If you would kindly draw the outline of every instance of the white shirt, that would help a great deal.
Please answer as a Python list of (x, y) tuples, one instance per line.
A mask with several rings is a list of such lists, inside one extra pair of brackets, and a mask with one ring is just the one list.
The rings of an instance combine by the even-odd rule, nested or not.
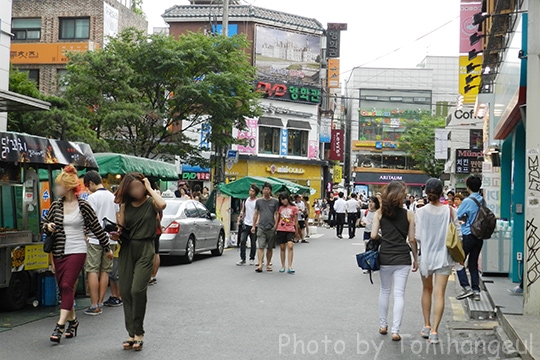
[(64, 214), (64, 220), (63, 225), (66, 238), (65, 246), (65, 250), (64, 252), (66, 255), (71, 254), (83, 254), (87, 253), (86, 235), (84, 229), (84, 220), (78, 208), (74, 213)]
[(345, 213), (346, 211), (346, 202), (343, 198), (339, 198), (335, 201), (334, 206), (334, 211), (337, 213)]
[(298, 209), (298, 220), (300, 221), (304, 221), (305, 219), (304, 212), (306, 208), (305, 209), (305, 204), (301, 199), (300, 202), (295, 202), (295, 204)]
[[(89, 195), (87, 200), (96, 213), (99, 222), (103, 225), (103, 219), (107, 218), (111, 221), (116, 222), (116, 214), (118, 211), (118, 205), (114, 203), (114, 196), (111, 192), (104, 188), (101, 188)], [(99, 245), (100, 243), (98, 239), (90, 236), (89, 239), (89, 244)], [(117, 241), (110, 240), (111, 245), (117, 244)]]
[(245, 199), (244, 208), (243, 220), (245, 225), (248, 226), (253, 226), (253, 221), (255, 209), (255, 205), (257, 200), (256, 198), (252, 200), (249, 198)]
[(357, 200), (352, 198), (346, 201), (346, 212), (349, 213), (357, 213), (359, 208), (359, 204)]

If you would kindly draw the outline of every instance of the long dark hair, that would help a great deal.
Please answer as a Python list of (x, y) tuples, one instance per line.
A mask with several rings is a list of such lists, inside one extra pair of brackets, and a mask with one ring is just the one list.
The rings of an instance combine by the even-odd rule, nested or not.
[(389, 218), (394, 218), (397, 214), (397, 210), (403, 208), (404, 199), (406, 194), (406, 185), (401, 181), (391, 181), (384, 189), (381, 195), (382, 199), (382, 216)]
[(136, 199), (130, 196), (129, 192), (129, 188), (133, 181), (139, 181), (143, 184), (144, 175), (140, 173), (136, 172), (132, 172), (125, 175), (120, 184), (115, 194), (115, 204), (123, 204), (130, 203)]
[(288, 201), (288, 206), (295, 206), (293, 201), (290, 195), (284, 192), (283, 192), (279, 194), (278, 198), (280, 206), (283, 206), (282, 201), (282, 200), (287, 199)]

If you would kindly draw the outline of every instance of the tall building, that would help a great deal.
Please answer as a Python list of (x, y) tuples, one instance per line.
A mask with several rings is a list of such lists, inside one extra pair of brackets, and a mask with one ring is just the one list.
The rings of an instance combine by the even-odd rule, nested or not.
[(11, 30), (14, 36), (11, 48), (11, 64), (20, 70), (28, 71), (30, 78), (37, 82), (39, 89), (46, 94), (55, 94), (58, 89), (58, 80), (66, 70), (67, 58), (64, 54), (68, 51), (85, 51), (101, 48), (107, 43), (107, 36), (114, 36), (127, 27), (132, 27), (146, 31), (148, 25), (144, 17), (135, 13), (131, 8), (131, 0), (89, 0), (84, 2), (73, 0), (58, 1), (54, 0), (14, 0)]
[[(352, 167), (350, 180), (354, 185), (354, 191), (375, 193), (392, 180), (403, 180), (414, 194), (421, 194), (421, 187), (428, 177), (420, 171), (415, 164), (399, 146), (401, 137), (405, 131), (407, 122), (411, 120), (418, 120), (425, 115), (447, 116), (449, 106), (454, 106), (458, 98), (457, 79), (457, 57), (427, 57), (417, 68), (368, 68), (360, 67), (353, 70), (345, 86), (348, 117), (342, 126), (350, 122), (350, 159)], [(446, 78), (452, 81), (447, 83)]]
[(47, 110), (50, 104), (9, 91), (10, 50), (10, 46), (12, 35), (11, 24), (12, 0), (0, 0), (0, 131), (5, 131), (7, 128), (7, 111), (20, 111)]
[[(260, 103), (263, 113), (260, 117), (253, 119), (246, 119), (248, 128), (244, 131), (235, 131), (234, 135), (248, 143), (244, 146), (233, 146), (239, 153), (238, 161), (229, 163), (226, 172), (227, 180), (231, 181), (246, 176), (274, 176), (312, 187), (316, 190), (316, 197), (322, 197), (322, 178), (327, 162), (319, 160), (319, 135), (318, 112), (322, 96), (320, 83), (321, 55), (322, 40), (324, 29), (317, 20), (296, 15), (247, 5), (230, 5), (228, 35), (244, 34), (252, 44), (251, 48), (247, 49), (251, 62), (257, 69), (256, 90), (265, 93)], [(170, 8), (162, 15), (169, 28), (170, 36), (177, 36), (189, 32), (203, 32), (209, 34), (222, 31), (223, 5), (210, 5), (208, 1), (192, 1), (192, 5), (181, 5)], [(202, 128), (198, 130), (202, 135), (206, 129)], [(202, 138), (194, 134), (193, 138), (197, 139)]]

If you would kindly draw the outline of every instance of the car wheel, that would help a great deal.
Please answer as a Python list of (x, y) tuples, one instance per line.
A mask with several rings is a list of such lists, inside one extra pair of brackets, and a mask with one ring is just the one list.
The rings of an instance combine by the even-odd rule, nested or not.
[(220, 232), (218, 238), (217, 245), (216, 249), (215, 249), (211, 251), (212, 255), (217, 256), (221, 256), (223, 253), (225, 244), (225, 240), (224, 233), (222, 232)]
[(183, 259), (185, 263), (192, 263), (194, 258), (195, 252), (195, 239), (193, 235), (188, 238), (188, 240), (186, 246), (186, 253)]
[(29, 295), (30, 289), (30, 279), (28, 273), (24, 271), (12, 273), (10, 282), (8, 287), (0, 290), (0, 296), (1, 304), (0, 308), (7, 311), (18, 310), (23, 308), (26, 304)]

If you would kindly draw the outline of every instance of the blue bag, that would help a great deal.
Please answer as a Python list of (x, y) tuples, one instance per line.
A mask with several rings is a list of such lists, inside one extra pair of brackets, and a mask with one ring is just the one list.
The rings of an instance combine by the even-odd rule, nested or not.
[(370, 279), (371, 284), (373, 284), (372, 276), (372, 272), (380, 270), (379, 255), (379, 250), (369, 250), (367, 251), (356, 255), (357, 262), (359, 267), (365, 270), (369, 271)]

